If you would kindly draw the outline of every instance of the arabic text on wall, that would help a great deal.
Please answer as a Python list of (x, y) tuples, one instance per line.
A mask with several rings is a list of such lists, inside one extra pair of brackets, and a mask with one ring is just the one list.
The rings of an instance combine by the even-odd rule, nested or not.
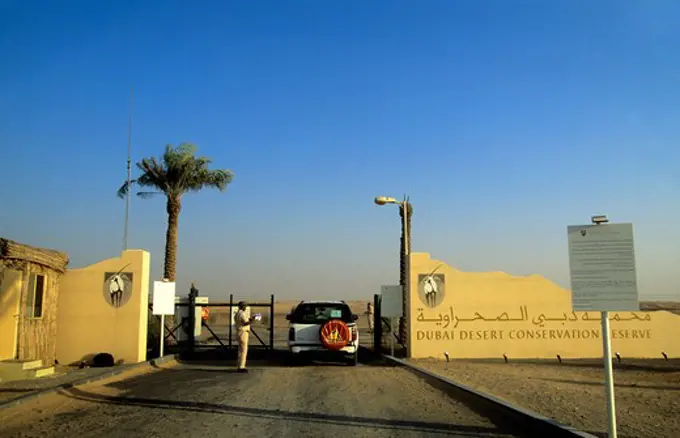
[[(559, 323), (563, 325), (567, 323), (580, 321), (587, 322), (600, 322), (600, 315), (591, 315), (592, 312), (581, 312), (581, 317), (575, 312), (565, 312), (560, 315), (552, 316), (542, 313), (534, 316), (530, 314), (527, 306), (519, 306), (519, 316), (515, 317), (511, 317), (506, 311), (497, 316), (485, 316), (476, 311), (472, 317), (462, 317), (455, 313), (451, 305), (445, 313), (438, 313), (437, 316), (425, 316), (424, 312), (422, 308), (417, 309), (416, 322), (426, 324), (433, 324), (444, 329), (450, 328), (457, 329), (460, 324), (489, 322), (496, 323), (517, 323), (530, 322), (539, 327), (543, 328), (547, 324)], [(628, 315), (617, 312), (610, 315), (609, 319), (616, 322), (636, 322), (638, 321), (643, 323), (651, 321), (651, 315), (648, 313), (642, 315), (636, 312), (628, 312)]]

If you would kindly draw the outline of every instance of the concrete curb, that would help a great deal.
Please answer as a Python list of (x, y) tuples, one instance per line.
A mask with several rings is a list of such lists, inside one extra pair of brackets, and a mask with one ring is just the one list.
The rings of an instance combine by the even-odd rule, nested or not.
[(549, 436), (553, 438), (576, 438), (598, 438), (594, 435), (584, 432), (563, 424), (534, 412), (512, 404), (485, 393), (479, 391), (403, 360), (387, 355), (382, 355), (387, 361), (407, 368), (416, 373), (445, 385), (457, 392), (467, 395), (474, 404), (485, 408), (494, 410), (504, 417), (509, 419), (537, 436)]
[(179, 355), (168, 355), (158, 358), (122, 367), (115, 367), (111, 370), (95, 376), (91, 376), (43, 389), (38, 389), (35, 391), (6, 401), (0, 402), (0, 410), (18, 405), (56, 392), (60, 390), (88, 384), (96, 381), (103, 380), (133, 370), (142, 366), (149, 365), (153, 366), (175, 361)]

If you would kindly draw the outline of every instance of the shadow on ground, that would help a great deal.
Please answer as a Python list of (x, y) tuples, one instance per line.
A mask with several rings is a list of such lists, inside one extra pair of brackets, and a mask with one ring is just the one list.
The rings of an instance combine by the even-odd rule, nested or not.
[[(645, 389), (665, 391), (680, 391), (680, 386), (664, 386), (656, 385), (634, 384), (627, 384), (619, 383), (615, 382), (615, 387), (620, 388), (628, 388)], [(565, 379), (539, 378), (536, 380), (540, 380), (553, 382), (571, 384), (580, 385), (597, 386), (604, 387), (605, 384), (604, 381), (601, 382), (595, 381), (573, 380)]]
[[(342, 362), (311, 357), (307, 360), (297, 361), (291, 361), (287, 350), (279, 349), (271, 351), (264, 349), (254, 349), (248, 351), (248, 367), (294, 367), (314, 365), (315, 366), (343, 366)], [(180, 364), (205, 366), (212, 367), (225, 367), (233, 369), (236, 367), (237, 351), (227, 351), (221, 348), (195, 350), (194, 354), (182, 354), (177, 360)], [(391, 364), (380, 357), (376, 356), (373, 351), (360, 346), (359, 353), (359, 364), (363, 366), (395, 367)]]
[[(614, 359), (612, 362), (613, 369), (621, 371), (649, 371), (663, 373), (677, 372), (680, 371), (680, 359), (634, 359), (624, 359), (621, 363)], [(506, 365), (519, 364), (527, 364), (556, 367), (575, 368), (586, 368), (602, 370), (604, 367), (601, 359), (563, 359), (561, 363), (556, 359), (514, 359), (510, 358)], [(506, 364), (503, 358), (497, 359), (451, 359), (452, 363), (459, 362), (497, 364)]]
[(133, 406), (156, 409), (218, 414), (265, 419), (283, 420), (332, 425), (338, 425), (346, 427), (366, 427), (399, 431), (411, 431), (476, 436), (480, 434), (498, 434), (499, 430), (495, 427), (470, 426), (430, 422), (399, 420), (304, 412), (297, 412), (246, 407), (211, 403), (130, 397), (106, 396), (84, 391), (76, 388), (72, 388), (59, 392), (64, 396), (88, 402), (128, 406)]
[(0, 388), (0, 393), (11, 393), (11, 394), (15, 393), (19, 394), (32, 392), (36, 390), (33, 388)]

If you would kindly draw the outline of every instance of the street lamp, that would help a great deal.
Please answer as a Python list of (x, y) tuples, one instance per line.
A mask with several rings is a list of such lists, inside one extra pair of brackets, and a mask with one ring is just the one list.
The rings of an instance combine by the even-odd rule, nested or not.
[[(402, 302), (403, 316), (401, 319), (402, 323), (406, 315), (406, 299), (407, 295), (406, 291), (408, 258), (409, 254), (409, 236), (408, 223), (409, 205), (408, 198), (405, 196), (403, 201), (399, 201), (393, 197), (377, 196), (374, 200), (375, 204), (379, 205), (394, 204), (398, 205), (403, 208), (403, 221), (402, 225), (403, 229), (403, 264), (401, 270), (403, 274), (401, 281), (403, 290), (402, 295)], [(392, 356), (394, 356), (394, 330), (395, 326), (394, 321), (391, 317), (390, 325), (392, 329), (390, 339), (390, 351)], [(399, 329), (401, 333), (401, 327)]]
[(376, 196), (374, 200), (375, 204), (379, 205), (394, 204), (401, 206), (404, 209), (403, 220), (404, 246), (404, 256), (407, 257), (409, 253), (408, 244), (408, 228), (407, 224), (408, 216), (408, 201), (406, 198), (402, 201), (398, 201), (396, 198), (383, 196)]

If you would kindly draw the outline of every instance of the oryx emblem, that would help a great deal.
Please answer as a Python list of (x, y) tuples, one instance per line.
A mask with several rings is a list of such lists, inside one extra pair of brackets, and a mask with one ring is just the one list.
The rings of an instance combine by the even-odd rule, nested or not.
[(429, 308), (435, 308), (443, 301), (445, 293), (445, 275), (440, 273), (435, 273), (441, 265), (428, 274), (418, 274), (418, 291), (422, 302)]
[(122, 307), (129, 299), (132, 293), (132, 284), (133, 274), (128, 272), (122, 272), (130, 265), (128, 264), (117, 272), (113, 273), (108, 272), (104, 274), (104, 296), (107, 302), (112, 306), (116, 308)]

